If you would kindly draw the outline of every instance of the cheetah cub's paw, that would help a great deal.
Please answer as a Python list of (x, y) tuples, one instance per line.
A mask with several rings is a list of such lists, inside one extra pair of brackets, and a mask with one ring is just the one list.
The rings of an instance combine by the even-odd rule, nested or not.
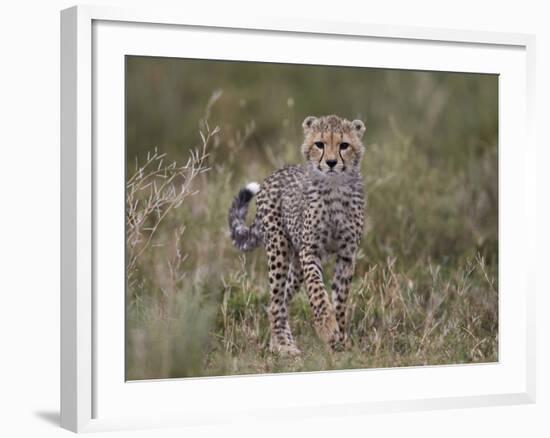
[(352, 350), (353, 344), (351, 337), (346, 334), (343, 334), (340, 330), (340, 333), (331, 340), (329, 344), (333, 352), (342, 352)]
[(272, 342), (270, 345), (269, 349), (271, 353), (276, 354), (283, 356), (293, 357), (301, 354), (301, 351), (293, 344), (285, 345), (277, 344)]
[(319, 337), (334, 351), (340, 351), (342, 348), (342, 342), (341, 344), (342, 337), (336, 320), (333, 315), (327, 315), (326, 317), (319, 321), (316, 325), (317, 332)]
[(344, 336), (342, 341), (343, 349), (347, 351), (351, 350), (353, 348), (353, 344), (352, 340), (350, 336), (346, 335), (347, 336)]
[(329, 343), (330, 348), (332, 352), (342, 352), (348, 349), (348, 347), (340, 336), (335, 336)]

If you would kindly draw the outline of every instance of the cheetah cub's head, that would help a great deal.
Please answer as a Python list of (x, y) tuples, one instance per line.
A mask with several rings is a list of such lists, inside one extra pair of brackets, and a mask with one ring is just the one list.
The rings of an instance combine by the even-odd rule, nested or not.
[(365, 124), (359, 120), (348, 121), (335, 115), (330, 115), (321, 117), (307, 116), (302, 124), (304, 131), (304, 141), (302, 147), (302, 152), (310, 167), (316, 174), (333, 177), (357, 172), (364, 148), (361, 140), (365, 131)]

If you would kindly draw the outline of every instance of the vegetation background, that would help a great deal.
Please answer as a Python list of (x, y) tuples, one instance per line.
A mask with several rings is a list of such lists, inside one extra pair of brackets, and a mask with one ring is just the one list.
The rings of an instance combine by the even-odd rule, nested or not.
[[(127, 56), (126, 61), (127, 245), (126, 375), (129, 380), (139, 379), (486, 362), (498, 361), (498, 79), (495, 75), (175, 59)], [(293, 359), (268, 353), (269, 329), (265, 310), (269, 297), (264, 249), (243, 255), (231, 246), (227, 224), (227, 211), (234, 196), (245, 183), (262, 180), (282, 165), (300, 162), (301, 122), (307, 115), (334, 114), (366, 121), (365, 154), (361, 168), (368, 200), (367, 221), (350, 298), (353, 348), (333, 355), (316, 338), (305, 293), (298, 294), (291, 305), (291, 325), (302, 355)]]

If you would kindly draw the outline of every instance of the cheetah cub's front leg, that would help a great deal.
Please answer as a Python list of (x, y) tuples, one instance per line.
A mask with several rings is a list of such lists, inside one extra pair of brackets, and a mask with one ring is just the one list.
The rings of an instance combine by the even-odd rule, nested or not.
[(322, 257), (325, 252), (326, 235), (327, 229), (324, 225), (328, 216), (328, 211), (321, 200), (313, 198), (310, 202), (305, 217), (302, 244), (300, 258), (304, 274), (307, 294), (313, 314), (315, 328), (319, 337), (334, 350), (339, 350), (341, 346), (341, 334), (334, 310), (323, 282)]
[(306, 289), (310, 305), (313, 313), (315, 329), (319, 337), (325, 342), (334, 350), (339, 350), (341, 346), (341, 335), (334, 311), (323, 282), (323, 276), (320, 258), (313, 253), (310, 249), (304, 249), (301, 254), (301, 258), (305, 277)]

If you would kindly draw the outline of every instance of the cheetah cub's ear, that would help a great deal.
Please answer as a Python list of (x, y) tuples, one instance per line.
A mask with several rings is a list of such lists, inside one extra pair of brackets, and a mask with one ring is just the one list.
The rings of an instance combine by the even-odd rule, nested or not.
[(354, 129), (359, 139), (363, 139), (362, 138), (366, 129), (364, 123), (360, 120), (356, 120), (358, 119), (351, 121), (352, 126)]
[(317, 117), (313, 116), (309, 116), (305, 118), (302, 124), (302, 125), (304, 132), (304, 133), (308, 133), (310, 131), (313, 124), (317, 119)]

